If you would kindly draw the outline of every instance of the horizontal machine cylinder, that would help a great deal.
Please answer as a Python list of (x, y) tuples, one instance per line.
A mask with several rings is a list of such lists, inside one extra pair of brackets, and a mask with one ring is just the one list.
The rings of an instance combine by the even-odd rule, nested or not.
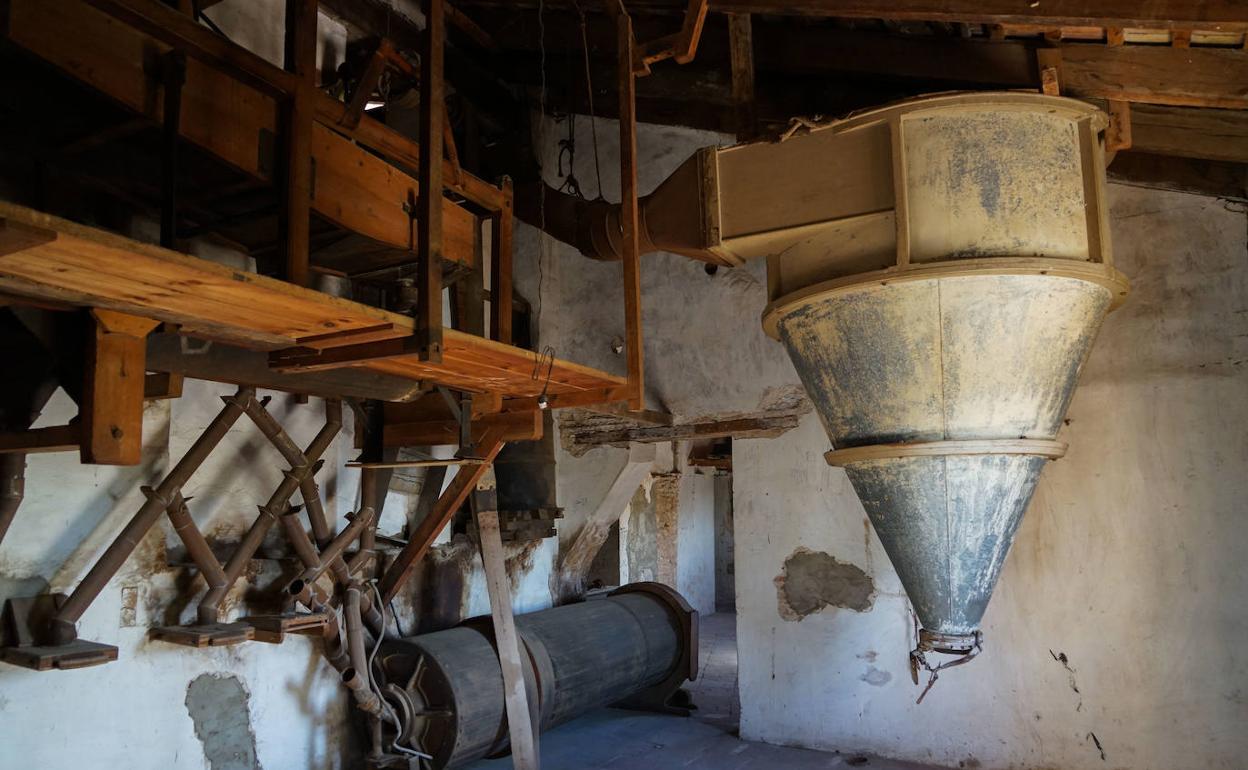
[[(516, 617), (526, 689), (536, 729), (543, 732), (596, 708), (613, 704), (662, 710), (680, 710), (672, 702), (682, 684), (697, 675), (697, 614), (675, 590), (657, 583), (637, 583), (624, 586), (607, 596)], [(433, 768), (455, 767), (480, 758), (505, 754), (509, 744), (503, 680), (489, 618), (480, 618), (446, 630), (383, 643), (380, 656), (385, 698), (401, 716), (405, 734), (388, 736), (399, 745), (430, 755)]]

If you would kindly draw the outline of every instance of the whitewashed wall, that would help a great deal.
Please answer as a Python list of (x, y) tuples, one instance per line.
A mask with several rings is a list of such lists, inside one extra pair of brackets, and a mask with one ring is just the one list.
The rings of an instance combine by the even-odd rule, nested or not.
[[(909, 678), (906, 655), (911, 644), (906, 600), (842, 470), (827, 468), (820, 456), (829, 443), (815, 418), (778, 440), (736, 442), (734, 459), (742, 733), (748, 739), (988, 768), (1132, 768), (1136, 770), (1242, 768), (1248, 748), (1248, 658), (1241, 641), (1248, 628), (1248, 537), (1244, 502), (1248, 497), (1248, 253), (1244, 209), (1211, 199), (1113, 186), (1110, 197), (1116, 263), (1133, 281), (1132, 297), (1106, 321), (1076, 392), (1061, 439), (1070, 443), (1068, 456), (1046, 468), (985, 618), (986, 651), (970, 665), (946, 672), (921, 706)], [(830, 608), (795, 623), (779, 617), (774, 579), (787, 555), (801, 545), (862, 567), (876, 581), (877, 597), (869, 612)]]
[[(1248, 654), (1240, 641), (1248, 630), (1245, 504), (1248, 488), (1248, 260), (1244, 208), (1205, 198), (1111, 185), (1114, 245), (1119, 265), (1133, 281), (1133, 296), (1107, 322), (1081, 380), (1062, 439), (1072, 444), (1068, 456), (1046, 469), (986, 618), (987, 650), (973, 665), (947, 672), (921, 707), (906, 667), (911, 622), (902, 588), (844, 475), (821, 459), (829, 444), (814, 415), (780, 440), (735, 442), (734, 485), (743, 737), (765, 741), (989, 768), (1238, 768), (1248, 752)], [(763, 335), (759, 319), (765, 301), (761, 263), (707, 277), (700, 266), (671, 254), (645, 256), (642, 273), (648, 392), (683, 418), (756, 408), (764, 391), (797, 382), (780, 346)], [(522, 227), (521, 290), (536, 298), (536, 252), (542, 254), (542, 333), (564, 357), (620, 372), (624, 367), (609, 341), (622, 333), (617, 264), (588, 262), (569, 248)], [(869, 612), (830, 608), (798, 622), (781, 620), (773, 580), (798, 546), (824, 552), (867, 571), (877, 591)], [(642, 192), (649, 190), (699, 146), (726, 141), (717, 134), (639, 126)], [(561, 490), (599, 485), (600, 458), (560, 459)], [(598, 121), (605, 195), (617, 196), (615, 123)], [(596, 190), (587, 120), (579, 118), (576, 174), (591, 197)], [(551, 158), (564, 128), (544, 122)], [(1064, 652), (1071, 670), (1052, 657)]]

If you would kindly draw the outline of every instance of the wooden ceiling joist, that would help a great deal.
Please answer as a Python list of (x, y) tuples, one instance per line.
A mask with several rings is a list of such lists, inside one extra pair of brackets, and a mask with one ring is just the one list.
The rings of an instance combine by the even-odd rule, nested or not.
[[(165, 41), (190, 41), (202, 57), (188, 59), (180, 125), (182, 137), (257, 180), (271, 180), (274, 172), (273, 150), (279, 122), (279, 99), (270, 92), (284, 92), (291, 75), (200, 26), (192, 24), (174, 10), (147, 0), (111, 0), (101, 4), (131, 22), (134, 16), (118, 9), (143, 8), (144, 29), (168, 18), (170, 25), (159, 39), (120, 22), (81, 0), (67, 0), (50, 4), (27, 0), (13, 0), (1, 7), (8, 12), (1, 27), (11, 41), (156, 123), (161, 119), (160, 85), (147, 74), (147, 51), (161, 49)], [(419, 163), (419, 144), (366, 116), (350, 127), (348, 106), (320, 92), (314, 98), (316, 121), (312, 126), (311, 150), (315, 165), (312, 209), (337, 225), (395, 248), (412, 249), (417, 230), (407, 209), (418, 198), (418, 185), (413, 172)], [(475, 263), (475, 215), (447, 200), (444, 204), (444, 258), (466, 264)], [(502, 191), (464, 172), (451, 179), (446, 186), (489, 211), (502, 207)], [(254, 74), (244, 82), (233, 75), (240, 67)], [(262, 90), (253, 84), (257, 78), (270, 85)], [(227, 61), (231, 75), (216, 67)]]
[[(710, 12), (741, 13), (914, 21), (936, 21), (981, 24), (1028, 24), (1049, 27), (1102, 27), (1106, 26), (1225, 31), (1247, 31), (1248, 25), (1242, 3), (1232, 0), (1159, 0), (1155, 2), (1138, 2), (1134, 0), (1048, 0), (1032, 3), (1015, 0), (836, 0), (710, 0)], [(633, 15), (652, 13), (678, 13), (684, 10), (686, 0), (629, 0), (627, 7)], [(537, 8), (540, 0), (461, 0), (460, 6)], [(574, 0), (543, 0), (547, 9), (572, 9)]]

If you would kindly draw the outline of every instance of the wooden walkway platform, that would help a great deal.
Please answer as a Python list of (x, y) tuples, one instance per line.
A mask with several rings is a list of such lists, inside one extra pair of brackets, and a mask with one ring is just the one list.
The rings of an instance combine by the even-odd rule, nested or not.
[[(183, 334), (221, 340), (256, 350), (274, 351), (275, 368), (295, 369), (361, 367), (477, 393), (494, 393), (506, 398), (530, 398), (542, 393), (550, 360), (539, 362), (537, 353), (446, 328), (442, 363), (429, 363), (405, 351), (412, 348), (414, 322), (412, 318), (134, 240), (0, 201), (0, 293), (61, 305), (104, 308), (179, 325)], [(569, 405), (608, 402), (625, 385), (625, 378), (557, 359), (550, 369), (548, 393)]]

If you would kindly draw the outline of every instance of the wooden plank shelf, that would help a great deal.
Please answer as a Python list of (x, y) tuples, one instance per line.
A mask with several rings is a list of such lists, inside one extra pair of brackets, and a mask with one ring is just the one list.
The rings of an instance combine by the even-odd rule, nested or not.
[[(507, 398), (535, 398), (546, 388), (548, 359), (538, 362), (537, 353), (445, 328), (443, 362), (421, 361), (415, 351), (412, 318), (134, 240), (0, 201), (0, 292), (36, 300), (107, 309), (177, 324), (189, 335), (226, 341), (255, 350), (281, 351), (273, 359), (290, 370), (354, 366), (476, 393), (495, 393)], [(557, 359), (550, 368), (548, 393), (569, 402), (605, 402), (625, 384), (625, 378)]]

